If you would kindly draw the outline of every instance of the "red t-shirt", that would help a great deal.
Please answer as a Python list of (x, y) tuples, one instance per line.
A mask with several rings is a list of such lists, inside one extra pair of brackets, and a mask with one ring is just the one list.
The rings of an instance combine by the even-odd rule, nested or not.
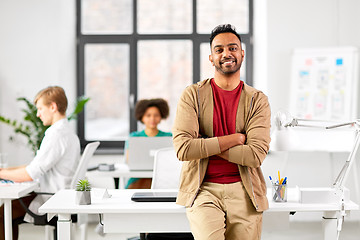
[[(213, 132), (216, 137), (228, 135), (236, 133), (236, 115), (240, 97), (243, 84), (242, 80), (240, 83), (234, 90), (230, 91), (224, 90), (217, 86), (213, 78), (211, 83), (213, 94), (214, 103), (213, 124)], [(237, 164), (228, 161), (218, 156), (211, 156), (209, 159), (209, 163), (207, 169), (204, 181), (209, 182), (225, 184), (237, 182), (241, 181), (239, 170)]]

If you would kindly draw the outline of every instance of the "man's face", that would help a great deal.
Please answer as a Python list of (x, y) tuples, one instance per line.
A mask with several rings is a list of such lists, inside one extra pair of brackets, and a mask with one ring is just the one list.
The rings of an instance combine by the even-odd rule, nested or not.
[(244, 51), (242, 50), (240, 40), (232, 33), (221, 33), (214, 38), (211, 47), (211, 54), (209, 57), (209, 59), (215, 68), (219, 73), (227, 75), (228, 74), (232, 74), (239, 71), (244, 57)]
[(39, 117), (43, 123), (44, 126), (48, 126), (53, 124), (54, 108), (54, 103), (53, 103), (48, 106), (45, 105), (43, 101), (43, 98), (41, 98), (37, 101), (36, 105), (37, 111), (37, 117)]

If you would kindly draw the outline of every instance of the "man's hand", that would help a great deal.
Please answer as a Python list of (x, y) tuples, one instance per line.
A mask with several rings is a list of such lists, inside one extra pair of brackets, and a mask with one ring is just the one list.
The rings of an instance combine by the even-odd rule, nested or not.
[(221, 152), (223, 152), (227, 150), (232, 147), (239, 145), (244, 145), (246, 141), (246, 134), (238, 133), (233, 134), (224, 136), (218, 137), (219, 144)]
[(229, 160), (229, 153), (228, 149), (235, 146), (240, 145), (244, 145), (246, 141), (246, 134), (238, 133), (233, 134), (224, 136), (218, 137), (219, 144), (221, 152), (221, 153), (216, 156), (218, 156), (224, 159)]

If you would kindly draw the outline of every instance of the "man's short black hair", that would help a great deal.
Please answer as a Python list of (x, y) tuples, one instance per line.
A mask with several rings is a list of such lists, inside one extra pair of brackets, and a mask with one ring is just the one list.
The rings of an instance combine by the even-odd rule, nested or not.
[(210, 48), (214, 38), (219, 34), (224, 33), (228, 33), (226, 32), (232, 33), (236, 36), (237, 36), (241, 44), (241, 38), (239, 34), (236, 31), (235, 27), (230, 24), (222, 24), (217, 26), (212, 30), (210, 38)]

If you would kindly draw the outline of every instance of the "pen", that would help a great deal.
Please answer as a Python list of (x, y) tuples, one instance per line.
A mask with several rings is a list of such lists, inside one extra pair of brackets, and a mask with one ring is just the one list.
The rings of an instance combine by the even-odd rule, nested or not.
[(278, 178), (279, 184), (281, 180), (280, 176), (280, 172), (278, 170)]
[(272, 184), (274, 184), (272, 179), (270, 175), (269, 178)]
[(283, 185), (286, 184), (287, 178), (286, 176), (282, 183)]

